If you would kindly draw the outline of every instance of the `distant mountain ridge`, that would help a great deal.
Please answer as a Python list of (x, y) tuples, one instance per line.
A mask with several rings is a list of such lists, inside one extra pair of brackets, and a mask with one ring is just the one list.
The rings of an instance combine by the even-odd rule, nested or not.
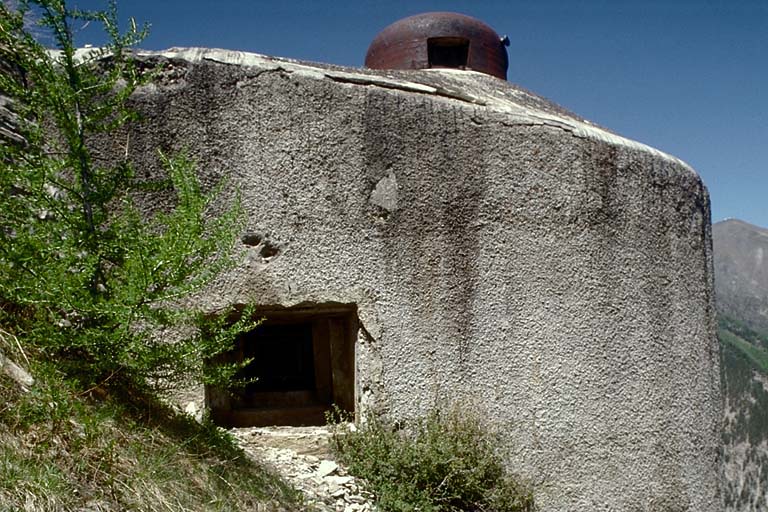
[(714, 255), (715, 283), (718, 311), (730, 317), (736, 318), (745, 323), (754, 330), (768, 332), (768, 230), (736, 219), (729, 219), (712, 225)]
[(726, 510), (730, 512), (755, 512), (768, 510), (768, 230), (736, 219), (730, 219), (714, 224), (712, 229), (714, 254), (715, 283), (719, 323), (718, 334), (721, 344), (724, 405), (723, 440), (724, 444), (724, 495)]

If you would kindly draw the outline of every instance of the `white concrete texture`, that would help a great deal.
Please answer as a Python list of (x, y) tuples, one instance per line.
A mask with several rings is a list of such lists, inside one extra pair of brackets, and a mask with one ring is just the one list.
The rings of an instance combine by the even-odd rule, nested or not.
[(356, 345), (356, 398), (359, 409), (398, 418), (417, 416), (435, 405), (464, 401), (505, 430), (510, 468), (533, 483), (541, 511), (722, 511), (719, 491), (721, 403), (718, 348), (714, 321), (709, 196), (698, 175), (682, 162), (646, 146), (619, 137), (509, 83), (471, 71), (369, 71), (303, 63), (222, 50), (178, 49), (142, 56), (166, 64), (156, 81), (134, 95), (145, 122), (113, 142), (117, 151), (127, 147), (142, 169), (158, 169), (154, 149), (186, 149), (197, 161), (207, 186), (227, 178), (229, 190), (239, 189), (247, 217), (247, 230), (278, 251), (265, 258), (256, 246), (244, 245), (242, 263), (200, 296), (206, 308), (215, 312), (237, 302), (280, 306), (333, 303), (356, 304), (361, 326)]

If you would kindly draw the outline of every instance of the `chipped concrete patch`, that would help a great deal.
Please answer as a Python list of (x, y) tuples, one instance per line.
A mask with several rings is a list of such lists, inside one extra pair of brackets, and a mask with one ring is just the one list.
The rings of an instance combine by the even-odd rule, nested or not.
[(387, 175), (380, 180), (372, 192), (370, 200), (374, 204), (386, 210), (391, 213), (397, 209), (398, 193), (398, 186), (396, 176), (391, 170)]

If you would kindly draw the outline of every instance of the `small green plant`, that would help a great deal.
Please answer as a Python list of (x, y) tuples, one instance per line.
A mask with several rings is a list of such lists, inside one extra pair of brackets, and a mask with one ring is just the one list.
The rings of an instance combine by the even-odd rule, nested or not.
[(332, 447), (339, 460), (349, 468), (350, 473), (367, 481), (381, 510), (395, 512), (457, 512), (461, 511), (526, 512), (535, 510), (531, 490), (507, 473), (497, 448), (499, 444), (496, 436), (488, 431), (477, 416), (453, 407), (446, 412), (435, 410), (422, 419), (401, 425), (388, 424), (371, 417), (360, 427), (350, 429), (341, 422), (347, 418), (341, 413), (336, 413)]

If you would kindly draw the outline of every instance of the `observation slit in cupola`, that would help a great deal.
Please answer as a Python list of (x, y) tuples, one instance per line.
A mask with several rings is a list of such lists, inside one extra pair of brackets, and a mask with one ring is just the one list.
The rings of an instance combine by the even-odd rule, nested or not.
[(501, 37), (490, 27), (479, 20), (462, 14), (447, 12), (430, 12), (402, 19), (384, 28), (374, 39), (367, 52), (365, 66), (371, 69), (418, 69), (441, 68), (468, 69), (484, 73), (506, 80), (508, 65), (506, 46), (510, 43), (507, 37)]

